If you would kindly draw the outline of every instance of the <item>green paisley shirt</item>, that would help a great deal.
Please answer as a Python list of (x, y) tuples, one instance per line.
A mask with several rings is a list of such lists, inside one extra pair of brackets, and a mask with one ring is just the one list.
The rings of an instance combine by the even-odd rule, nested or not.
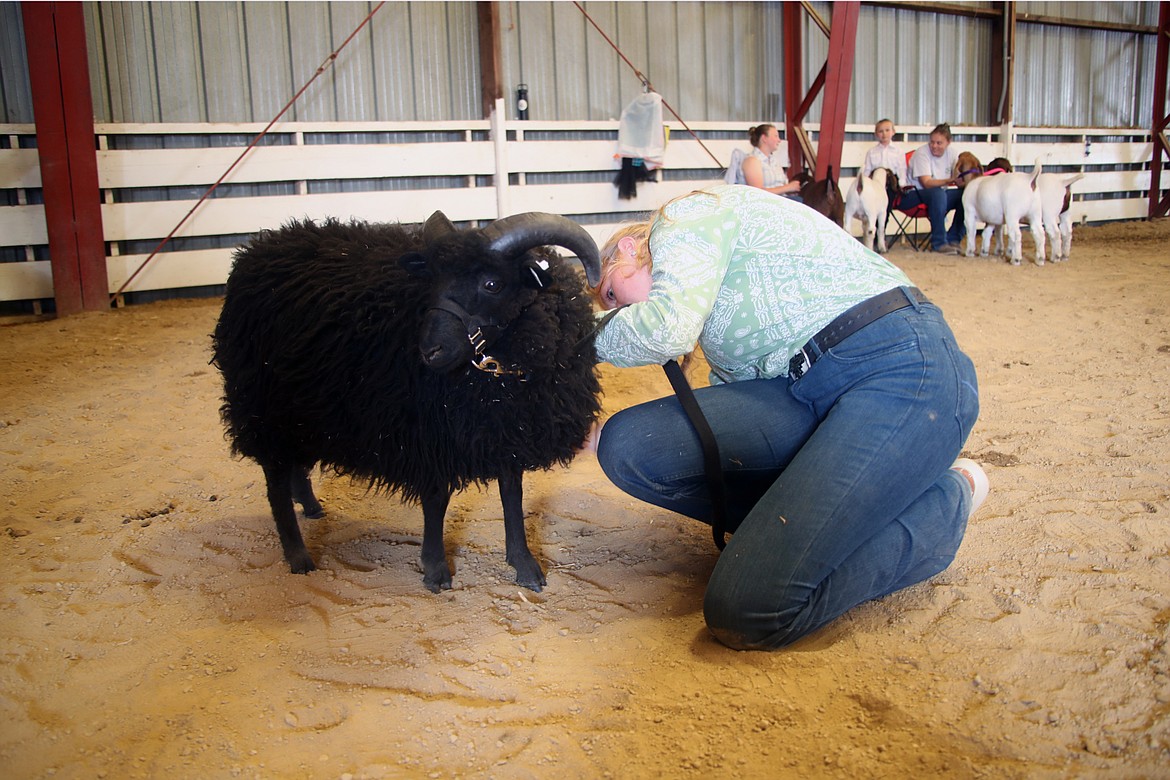
[(625, 306), (595, 338), (600, 359), (619, 367), (659, 364), (691, 351), (697, 342), (711, 368), (712, 384), (787, 375), (789, 360), (816, 332), (854, 304), (895, 287), (912, 284), (905, 274), (827, 219), (795, 201), (742, 185), (717, 185), (670, 204), (651, 229), (652, 283), (648, 301)]

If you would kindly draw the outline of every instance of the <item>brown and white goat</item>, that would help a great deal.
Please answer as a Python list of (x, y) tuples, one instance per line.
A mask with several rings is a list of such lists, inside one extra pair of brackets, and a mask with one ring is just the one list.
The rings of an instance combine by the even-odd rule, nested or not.
[(1022, 254), (1020, 223), (1025, 220), (1028, 224), (1036, 246), (1035, 263), (1043, 266), (1045, 254), (1045, 238), (1042, 226), (1042, 212), (1041, 199), (1037, 189), (1037, 179), (1042, 170), (1038, 162), (1032, 174), (1011, 172), (988, 176), (980, 175), (970, 180), (965, 187), (962, 199), (967, 233), (966, 256), (974, 256), (976, 225), (980, 222), (985, 223), (981, 255), (989, 256), (992, 236), (996, 226), (1003, 226), (1006, 241), (1006, 254), (1013, 265), (1021, 264)]
[[(1053, 262), (1067, 261), (1070, 255), (1072, 232), (1070, 212), (1071, 198), (1071, 186), (1084, 177), (1083, 173), (1071, 174), (1041, 173), (1036, 182), (1037, 190), (1040, 198), (1044, 231), (1047, 236), (1051, 248), (1049, 258)], [(1041, 166), (1037, 160), (1037, 170)]]
[[(1049, 248), (1048, 255), (1049, 262), (1068, 261), (1070, 254), (1072, 231), (1069, 209), (1071, 204), (1071, 186), (1084, 177), (1083, 173), (1072, 174), (1046, 173), (1041, 172), (1036, 180), (1036, 189), (1041, 202), (1042, 224)], [(989, 162), (983, 169), (984, 175), (991, 176), (1004, 172), (1013, 173), (1012, 163), (1004, 157), (998, 157)], [(996, 230), (1000, 235), (999, 250), (1002, 254), (1004, 241), (1003, 230)], [(1038, 159), (1037, 168), (1042, 163)]]
[(972, 181), (983, 174), (983, 168), (979, 160), (973, 153), (964, 151), (959, 154), (952, 170), (952, 179), (959, 188), (963, 188)]
[(845, 203), (845, 217), (850, 220), (857, 219), (861, 220), (863, 233), (862, 241), (867, 249), (873, 250), (876, 236), (877, 251), (884, 254), (887, 250), (885, 226), (890, 205), (898, 193), (897, 178), (895, 173), (886, 168), (876, 168), (869, 177), (859, 175), (854, 186), (850, 188)]
[(828, 178), (820, 180), (814, 180), (813, 176), (806, 171), (796, 175), (793, 179), (801, 182), (800, 196), (805, 205), (827, 217), (840, 226), (844, 227), (845, 207), (845, 202), (841, 195), (832, 166), (828, 166)]

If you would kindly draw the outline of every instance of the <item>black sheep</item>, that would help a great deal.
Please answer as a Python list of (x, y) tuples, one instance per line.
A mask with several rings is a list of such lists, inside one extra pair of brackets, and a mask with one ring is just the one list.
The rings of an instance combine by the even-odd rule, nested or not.
[(424, 530), (421, 556), (425, 585), (434, 592), (452, 586), (443, 543), (443, 521), (451, 494), (474, 483), (498, 480), (504, 514), (507, 561), (516, 569), (518, 584), (539, 591), (547, 580), (527, 546), (522, 503), (522, 472), (569, 462), (600, 412), (592, 311), (578, 274), (546, 246), (564, 246), (578, 255), (592, 284), (600, 273), (596, 244), (582, 228), (561, 216), (532, 213), (503, 218), (480, 230), (458, 230), (438, 211), (423, 225), (299, 221), (260, 234), (237, 251), (213, 339), (213, 362), (223, 373), (225, 391), (221, 412), (234, 453), (254, 459), (264, 470), (269, 501), (285, 555), (294, 574), (317, 568), (303, 543), (293, 504), (295, 498), (309, 518), (323, 515), (308, 476), (315, 464), (399, 494), (403, 500), (423, 504)]

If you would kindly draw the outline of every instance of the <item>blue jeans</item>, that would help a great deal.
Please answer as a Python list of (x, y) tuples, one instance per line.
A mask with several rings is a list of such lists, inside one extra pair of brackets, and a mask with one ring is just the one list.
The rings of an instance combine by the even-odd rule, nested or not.
[[(961, 189), (949, 188), (917, 189), (905, 192), (897, 208), (908, 210), (922, 203), (926, 204), (928, 220), (931, 226), (931, 247), (936, 250), (941, 249), (946, 243), (959, 243), (965, 236), (965, 220)], [(954, 215), (950, 229), (946, 229), (946, 214), (953, 210)]]
[[(945, 569), (953, 559), (965, 530), (971, 499), (965, 478), (950, 470), (979, 413), (974, 365), (960, 350), (938, 307), (916, 303), (867, 325), (822, 355), (799, 381), (783, 377), (739, 382), (698, 389), (695, 395), (719, 441), (725, 472), (731, 537), (714, 570), (705, 595), (704, 612), (709, 629), (723, 643), (739, 650), (783, 647), (833, 620), (856, 605), (917, 583)], [(603, 428), (597, 455), (604, 472), (619, 487), (634, 497), (710, 524), (712, 515), (699, 442), (676, 398), (668, 397), (626, 409), (613, 416)]]

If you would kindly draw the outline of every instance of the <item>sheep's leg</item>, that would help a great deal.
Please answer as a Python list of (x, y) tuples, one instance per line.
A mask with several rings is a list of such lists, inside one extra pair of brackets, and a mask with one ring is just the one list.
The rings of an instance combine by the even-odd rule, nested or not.
[(324, 510), (313, 492), (310, 475), (310, 468), (295, 468), (292, 472), (290, 485), (293, 500), (301, 505), (304, 516), (308, 519), (318, 519), (324, 516)]
[(502, 475), (498, 480), (499, 489), (504, 512), (506, 560), (517, 571), (516, 583), (538, 593), (547, 582), (540, 566), (531, 553), (527, 543), (523, 507), (522, 471), (514, 471)]
[(421, 555), (421, 560), (424, 576), (423, 583), (431, 592), (436, 593), (452, 587), (452, 575), (446, 559), (444, 543), (444, 520), (451, 496), (450, 492), (434, 492), (422, 496), (422, 504), (424, 515), (424, 531)]
[(317, 569), (306, 548), (299, 528), (293, 503), (292, 481), (297, 470), (281, 465), (261, 464), (266, 478), (268, 499), (286, 560), (293, 574), (303, 574)]
[(884, 210), (875, 215), (875, 225), (877, 249), (878, 253), (885, 254), (888, 250), (885, 229), (887, 218), (887, 212)]

